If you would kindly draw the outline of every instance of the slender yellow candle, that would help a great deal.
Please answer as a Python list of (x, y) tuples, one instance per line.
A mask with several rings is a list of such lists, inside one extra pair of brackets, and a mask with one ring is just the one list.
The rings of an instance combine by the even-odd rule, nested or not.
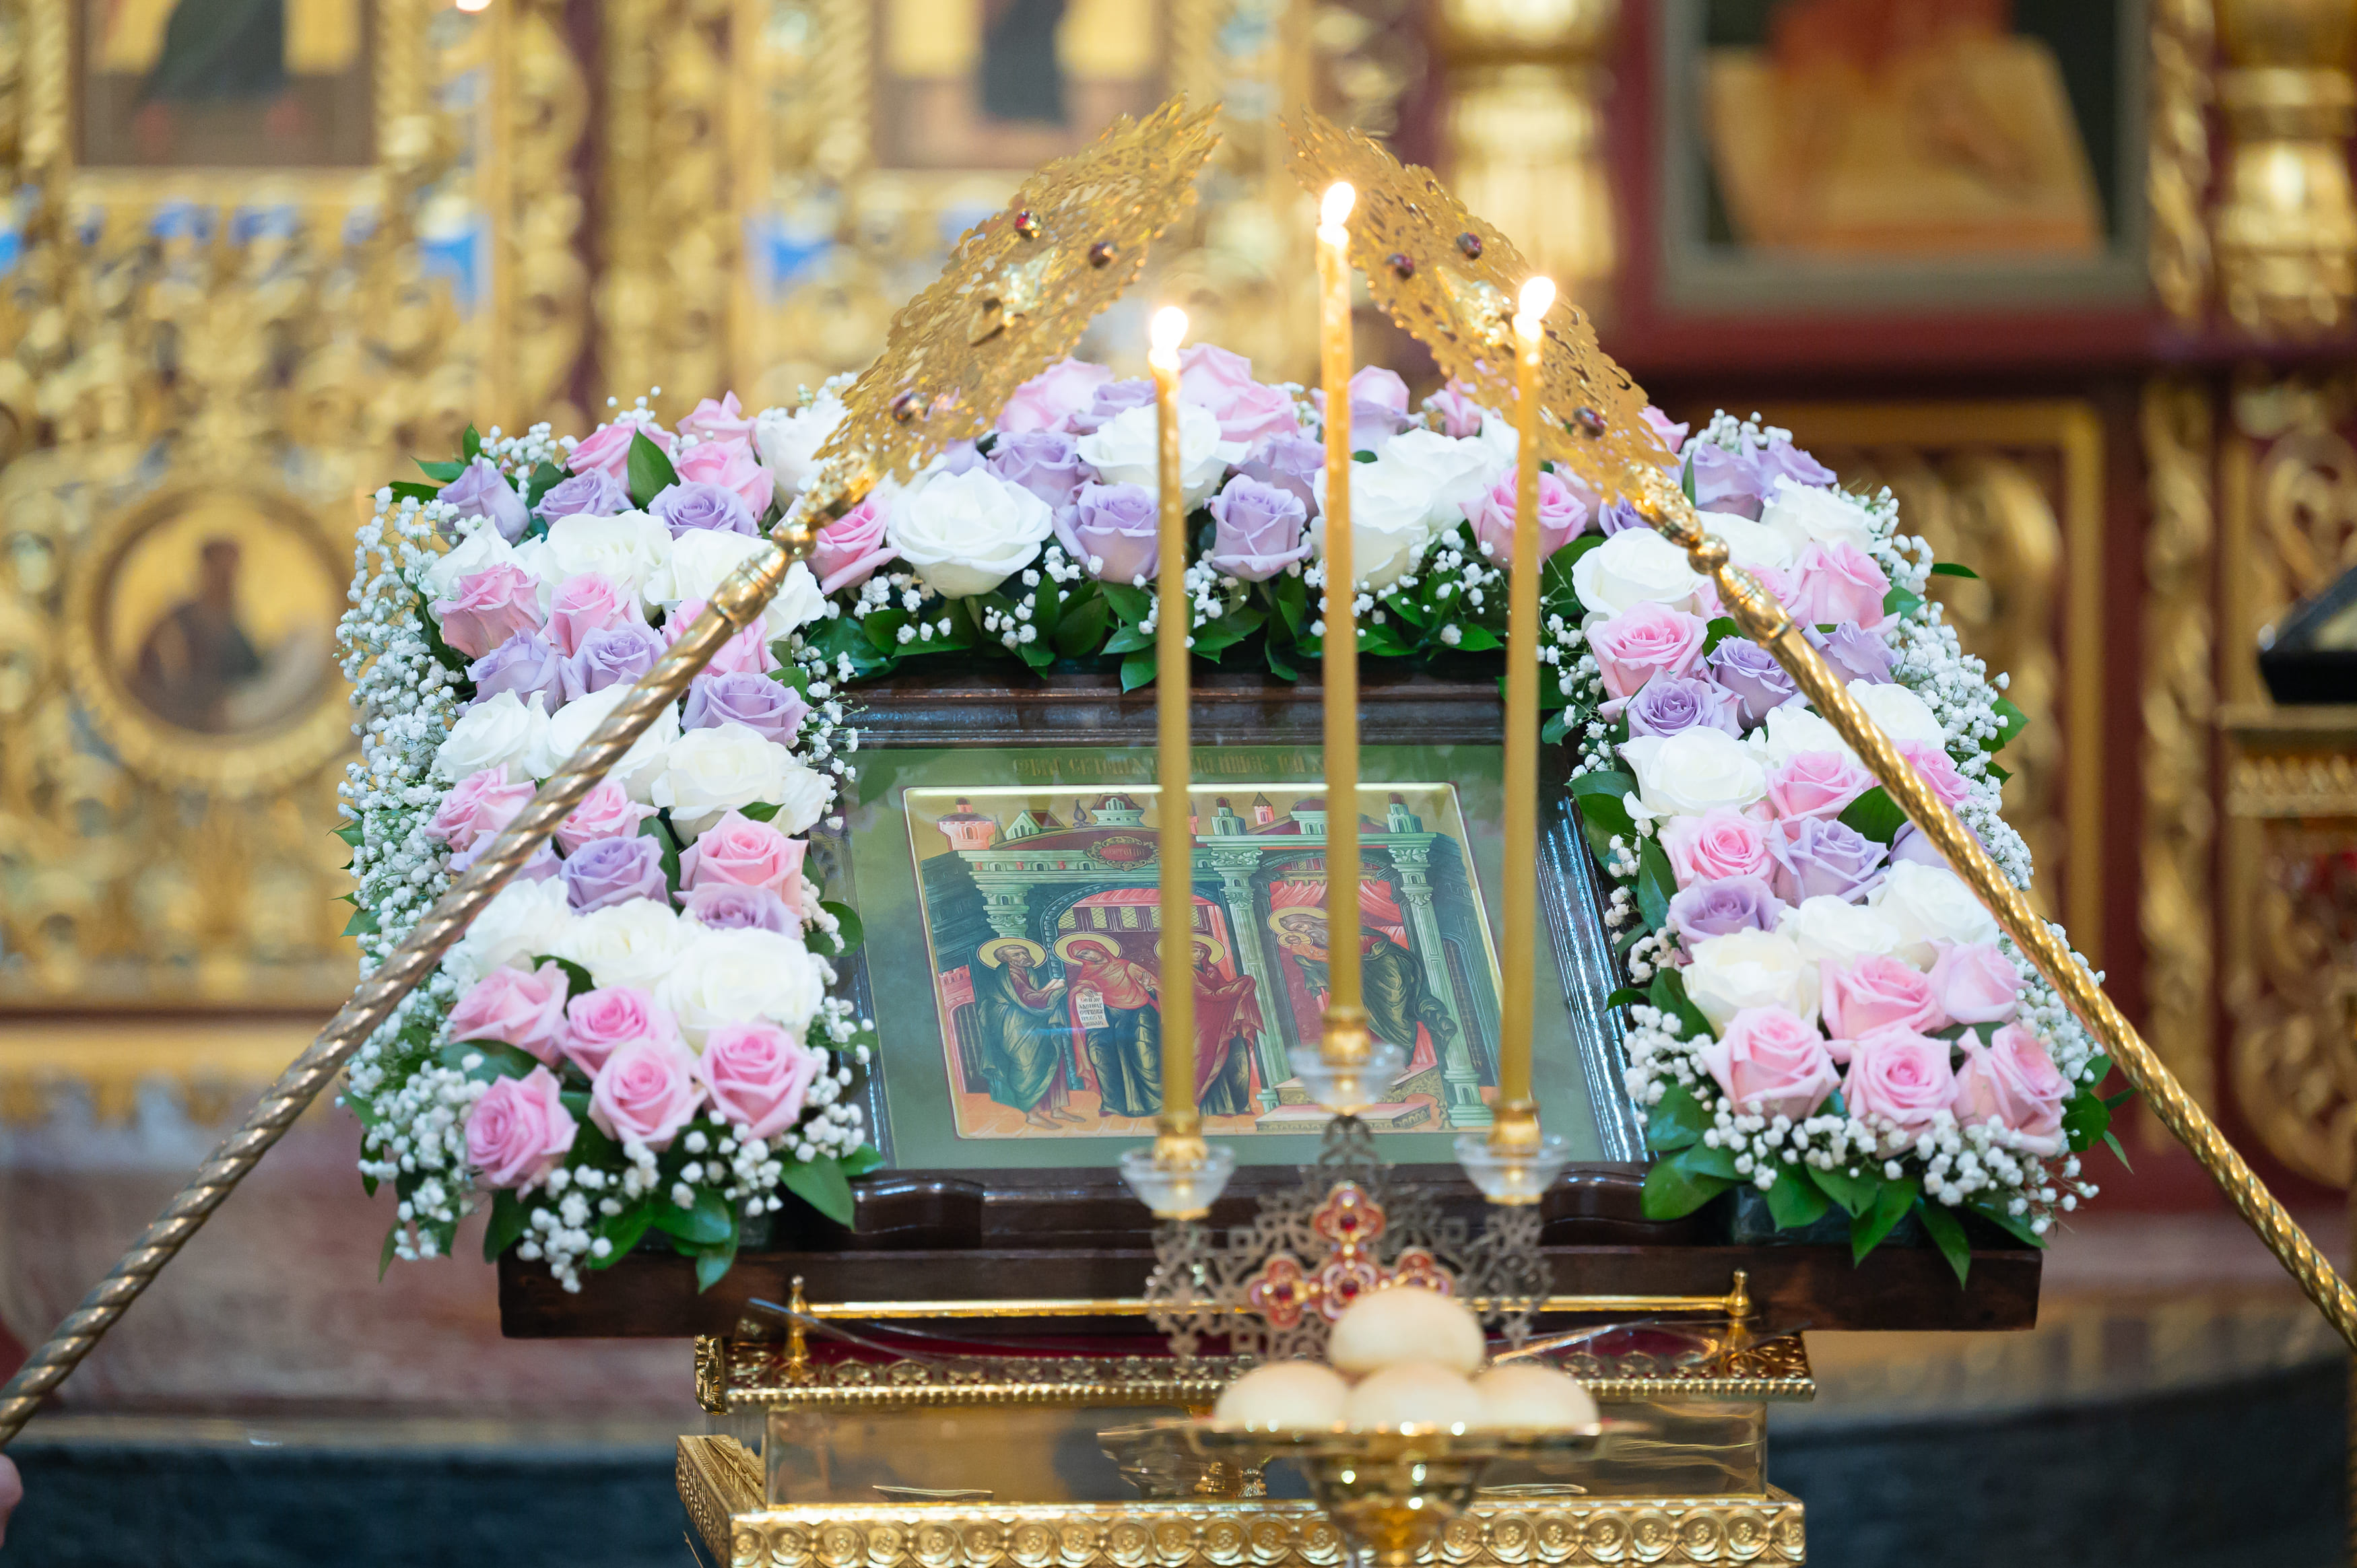
[(1351, 185), (1338, 182), (1324, 192), (1317, 236), (1327, 482), (1323, 511), (1325, 601), (1322, 663), (1325, 786), (1327, 831), (1329, 998), (1322, 1048), (1326, 1060), (1341, 1063), (1362, 1060), (1368, 1049), (1366, 1017), (1361, 1004), (1359, 889), (1357, 667), (1354, 567), (1349, 506), (1352, 464), (1350, 381), (1352, 373), (1351, 284), (1347, 220), (1356, 199)]
[(1517, 483), (1510, 585), (1504, 744), (1504, 865), (1502, 886), (1502, 995), (1499, 1105), (1490, 1141), (1496, 1147), (1535, 1147), (1540, 1131), (1531, 1086), (1535, 969), (1540, 578), (1544, 565), (1538, 507), (1540, 387), (1544, 317), (1555, 300), (1553, 281), (1540, 275), (1524, 284), (1513, 326), (1516, 368)]
[(1160, 1131), (1167, 1136), (1195, 1138), (1201, 1128), (1196, 1097), (1191, 875), (1194, 836), (1190, 822), (1189, 656), (1191, 609), (1184, 574), (1187, 562), (1179, 426), (1178, 349), (1188, 327), (1181, 309), (1165, 307), (1151, 320), (1148, 360), (1156, 389), (1159, 440), (1157, 671), (1161, 953), (1159, 1009), (1163, 1032)]

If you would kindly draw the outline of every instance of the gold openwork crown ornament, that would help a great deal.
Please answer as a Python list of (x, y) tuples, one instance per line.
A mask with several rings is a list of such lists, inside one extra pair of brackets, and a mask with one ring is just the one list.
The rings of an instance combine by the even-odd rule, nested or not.
[(1025, 181), (1007, 206), (962, 236), (938, 279), (895, 315), (880, 356), (845, 395), (849, 415), (817, 456), (822, 485), (854, 498), (886, 479), (907, 478), (949, 442), (982, 434), (1017, 387), (1071, 351), (1092, 319), (1114, 302), (1141, 272), (1149, 245), (1193, 199), (1192, 184), (1217, 141), (1217, 105), (1190, 112), (1182, 94), (1137, 122), (1121, 115), (1092, 147), (1044, 166)]
[[(1463, 383), (1484, 407), (1511, 410), (1516, 403), (1512, 323), (1518, 291), (1533, 270), (1501, 231), (1468, 209), (1428, 168), (1401, 163), (1377, 143), (1304, 108), (1286, 119), (1295, 177), (1314, 196), (1340, 180), (1357, 191), (1349, 224), (1351, 263), (1367, 278), (1371, 295), (1398, 325), (1427, 347), (1446, 374)], [(1658, 469), (1672, 458), (1642, 418), (1643, 392), (1600, 347), (1592, 324), (1579, 308), (1559, 298), (1544, 318), (1542, 456), (1574, 470), (1601, 496), (1635, 498), (1632, 473)]]

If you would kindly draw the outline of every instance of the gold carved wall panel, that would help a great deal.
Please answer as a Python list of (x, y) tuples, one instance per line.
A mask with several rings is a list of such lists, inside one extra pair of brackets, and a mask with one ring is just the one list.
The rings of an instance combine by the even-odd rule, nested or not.
[(1868, 405), (1789, 404), (1769, 409), (1769, 416), (1843, 476), (1846, 487), (1871, 491), (1888, 485), (1900, 499), (1903, 527), (1928, 539), (1941, 558), (1972, 562), (1979, 580), (1939, 578), (1932, 585), (1965, 649), (2010, 676), (2007, 693), (2031, 722), (2007, 756), (2006, 815), (2028, 841), (2037, 871), (2031, 899), (2050, 917), (2064, 919), (2077, 948), (2099, 964), (2102, 941), (2101, 778), (2102, 604), (2096, 587), (2102, 548), (2103, 432), (2092, 407), (2070, 402), (1928, 403)]

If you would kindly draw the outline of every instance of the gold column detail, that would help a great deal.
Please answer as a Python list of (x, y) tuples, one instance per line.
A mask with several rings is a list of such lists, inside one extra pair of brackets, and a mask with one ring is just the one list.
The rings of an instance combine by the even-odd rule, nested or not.
[(2142, 396), (2141, 418), (2149, 516), (2144, 545), (2146, 588), (2142, 648), (2144, 802), (2139, 904), (2147, 1033), (2157, 1054), (2197, 1101), (2212, 1103), (2213, 948), (2211, 858), (2214, 829), (2211, 788), (2210, 724), (2216, 695), (2213, 671), (2213, 417), (2210, 390), (2191, 378), (2169, 377), (2148, 383)]
[(590, 277), (581, 249), (586, 205), (574, 164), (588, 125), (588, 89), (583, 67), (565, 32), (562, 0), (517, 0), (511, 32), (515, 53), (509, 73), (508, 141), (512, 161), (503, 260), (510, 273), (500, 291), (510, 357), (505, 384), (517, 429), (544, 419), (558, 430), (586, 430), (591, 422), (574, 401), (573, 377), (588, 338)]
[(2147, 188), (2151, 220), (2147, 266), (2157, 294), (2172, 317), (2188, 325), (2199, 325), (2206, 310), (2212, 275), (2212, 258), (2203, 207), (2212, 171), (2208, 111), (2215, 96), (2211, 66), (2216, 29), (2212, 0), (2155, 0), (2149, 30), (2150, 80)]
[(2227, 139), (2223, 183), (2212, 217), (2220, 295), (2227, 315), (2243, 329), (2268, 337), (2311, 337), (2341, 327), (2357, 293), (2357, 198), (2352, 198), (2347, 145), (2357, 99), (2347, 64), (2357, 13), (2345, 0), (2219, 0), (2218, 39), (2227, 65), (2217, 80)]
[(1553, 276), (1566, 296), (1594, 310), (1608, 288), (1618, 262), (1617, 226), (1603, 151), (1603, 108), (1610, 80), (1600, 61), (1616, 39), (1620, 0), (1446, 0), (1440, 10), (1448, 74), (1444, 166), (1457, 197), (1512, 237), (1534, 271)]

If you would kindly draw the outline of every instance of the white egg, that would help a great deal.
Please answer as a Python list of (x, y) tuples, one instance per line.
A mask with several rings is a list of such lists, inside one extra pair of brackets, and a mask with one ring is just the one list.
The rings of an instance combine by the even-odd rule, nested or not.
[(1483, 1405), (1482, 1424), (1488, 1428), (1539, 1431), (1558, 1430), (1589, 1425), (1598, 1420), (1598, 1406), (1586, 1389), (1573, 1378), (1550, 1367), (1528, 1361), (1513, 1361), (1496, 1366), (1474, 1378), (1471, 1384)]
[(1351, 1389), (1344, 1412), (1347, 1422), (1357, 1427), (1441, 1426), (1475, 1426), (1482, 1418), (1484, 1406), (1473, 1385), (1454, 1368), (1426, 1361), (1405, 1361), (1372, 1372)]
[(1248, 1426), (1262, 1430), (1288, 1431), (1331, 1427), (1341, 1423), (1350, 1389), (1345, 1380), (1327, 1366), (1303, 1361), (1284, 1361), (1255, 1368), (1232, 1381), (1222, 1392), (1213, 1410), (1213, 1423), (1222, 1426)]
[(1394, 1285), (1359, 1297), (1340, 1316), (1329, 1336), (1328, 1358), (1338, 1369), (1356, 1377), (1406, 1360), (1437, 1363), (1466, 1375), (1475, 1371), (1485, 1359), (1486, 1348), (1480, 1323), (1470, 1309), (1457, 1299), (1420, 1286)]

